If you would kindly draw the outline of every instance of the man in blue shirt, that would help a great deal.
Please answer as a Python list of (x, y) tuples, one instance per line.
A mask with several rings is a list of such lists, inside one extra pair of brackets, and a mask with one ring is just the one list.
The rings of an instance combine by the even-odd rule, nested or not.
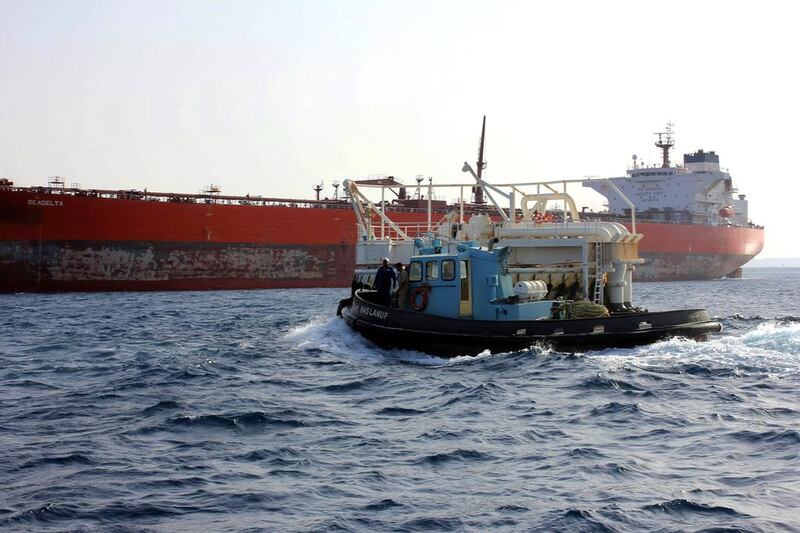
[(377, 271), (374, 282), (379, 304), (386, 306), (390, 306), (390, 292), (393, 285), (396, 281), (396, 275), (394, 269), (390, 267), (388, 258), (383, 258), (382, 265)]

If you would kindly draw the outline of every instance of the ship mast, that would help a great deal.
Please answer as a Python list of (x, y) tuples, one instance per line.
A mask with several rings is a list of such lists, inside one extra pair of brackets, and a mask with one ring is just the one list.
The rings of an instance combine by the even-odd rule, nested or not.
[(664, 132), (657, 132), (653, 134), (658, 136), (658, 140), (654, 145), (662, 150), (662, 168), (669, 168), (670, 164), (669, 155), (669, 151), (674, 145), (673, 133), (672, 131), (673, 123), (668, 122)]
[[(485, 130), (486, 117), (484, 114), (483, 118), (482, 129), (479, 146), (478, 159), (476, 163), (476, 169), (479, 182), (482, 177), (482, 171), (486, 168), (486, 164), (484, 161), (484, 152)], [(484, 204), (485, 202), (483, 195), (483, 191), (482, 186), (478, 185), (473, 188), (475, 196), (475, 204)]]

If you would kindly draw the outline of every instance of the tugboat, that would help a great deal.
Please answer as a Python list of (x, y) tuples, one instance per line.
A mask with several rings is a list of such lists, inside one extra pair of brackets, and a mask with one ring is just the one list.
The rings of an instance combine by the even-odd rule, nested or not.
[(721, 330), (721, 324), (710, 319), (706, 310), (696, 309), (656, 312), (619, 306), (617, 311), (610, 311), (606, 306), (585, 300), (548, 299), (548, 286), (542, 280), (522, 281), (512, 285), (508, 261), (512, 248), (483, 249), (470, 242), (458, 243), (456, 252), (437, 252), (435, 248), (423, 248), (411, 258), (408, 269), (410, 284), (409, 299), (399, 307), (380, 305), (377, 290), (356, 289), (352, 297), (341, 306), (340, 313), (349, 326), (380, 346), (391, 348), (406, 348), (442, 356), (475, 355), (485, 351), (510, 351), (528, 348), (535, 344), (545, 343), (564, 348), (592, 348), (629, 346), (649, 343), (671, 336), (680, 336), (701, 339)]
[[(573, 198), (565, 192), (521, 195), (521, 209), (516, 208), (512, 193), (507, 213), (497, 206), (499, 222), (486, 215), (473, 215), (468, 222), (456, 222), (455, 212), (413, 235), (411, 227), (395, 223), (361, 193), (355, 183), (347, 180), (343, 183), (356, 213), (360, 231), (351, 297), (341, 301), (337, 312), (349, 326), (382, 347), (412, 349), (439, 356), (475, 355), (485, 351), (514, 351), (544, 343), (567, 349), (618, 347), (645, 344), (676, 335), (701, 340), (721, 330), (720, 323), (711, 319), (705, 309), (650, 312), (632, 305), (632, 273), (641, 260), (638, 256), (638, 243), (643, 237), (618, 223), (580, 220)], [(372, 289), (378, 264), (384, 256), (392, 265), (399, 261), (408, 267), (409, 295), (394, 305), (385, 305), (385, 296)], [(563, 201), (563, 212), (548, 212), (547, 203)], [(494, 189), (473, 172), (480, 187)], [(380, 239), (375, 234), (375, 215), (380, 221)], [(556, 189), (543, 183), (550, 192)]]

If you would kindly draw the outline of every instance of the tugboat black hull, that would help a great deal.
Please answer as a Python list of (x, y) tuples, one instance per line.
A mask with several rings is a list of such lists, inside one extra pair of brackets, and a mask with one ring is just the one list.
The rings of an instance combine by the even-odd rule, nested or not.
[(446, 318), (381, 306), (365, 300), (359, 291), (353, 296), (351, 304), (342, 306), (341, 315), (349, 326), (380, 346), (388, 348), (406, 348), (441, 356), (476, 355), (488, 349), (493, 352), (526, 349), (535, 344), (545, 344), (564, 349), (576, 349), (637, 346), (676, 336), (705, 340), (709, 334), (721, 331), (721, 324), (710, 319), (706, 310), (697, 309), (619, 314), (601, 318), (523, 321), (484, 321)]

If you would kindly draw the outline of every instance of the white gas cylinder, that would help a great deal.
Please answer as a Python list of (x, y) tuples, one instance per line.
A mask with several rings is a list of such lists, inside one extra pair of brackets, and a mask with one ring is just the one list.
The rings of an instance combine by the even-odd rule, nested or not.
[(514, 286), (514, 291), (516, 295), (523, 299), (541, 300), (547, 295), (548, 291), (546, 283), (540, 280), (533, 280), (531, 281), (519, 281)]

